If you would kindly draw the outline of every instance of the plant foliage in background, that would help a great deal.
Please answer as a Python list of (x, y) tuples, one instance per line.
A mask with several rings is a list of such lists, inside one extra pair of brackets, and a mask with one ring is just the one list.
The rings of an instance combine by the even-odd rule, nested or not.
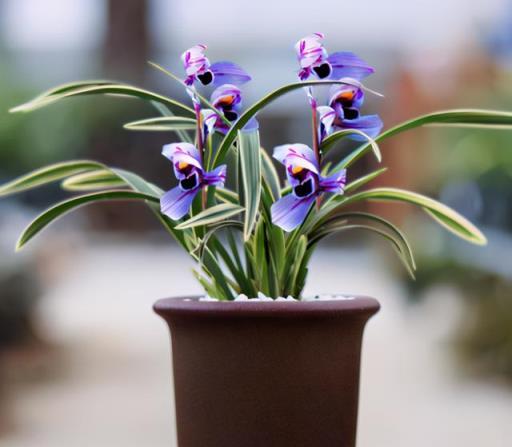
[[(486, 243), (484, 235), (471, 223), (449, 207), (418, 193), (395, 188), (362, 188), (386, 170), (382, 168), (347, 183), (347, 172), (357, 160), (369, 153), (381, 162), (380, 141), (405, 131), (426, 125), (439, 125), (489, 128), (512, 127), (512, 113), (488, 110), (452, 110), (437, 112), (415, 118), (382, 132), (382, 123), (378, 115), (362, 115), (361, 110), (366, 92), (376, 94), (361, 82), (375, 70), (363, 60), (349, 52), (328, 53), (323, 45), (323, 34), (316, 33), (300, 40), (295, 47), (299, 64), (298, 81), (281, 87), (244, 109), (242, 86), (251, 79), (244, 69), (231, 62), (209, 63), (205, 45), (196, 45), (182, 54), (186, 77), (182, 79), (156, 64), (150, 64), (182, 84), (191, 99), (191, 107), (168, 97), (130, 85), (108, 81), (77, 82), (56, 87), (15, 108), (11, 112), (29, 112), (71, 97), (99, 94), (140, 98), (154, 106), (159, 116), (125, 124), (125, 129), (136, 131), (175, 132), (179, 140), (164, 146), (162, 153), (170, 162), (178, 184), (167, 192), (134, 173), (88, 160), (69, 161), (45, 167), (0, 186), (0, 196), (10, 195), (59, 180), (63, 189), (77, 194), (43, 212), (23, 232), (17, 244), (18, 250), (48, 225), (66, 213), (87, 204), (102, 201), (127, 200), (141, 201), (149, 206), (164, 227), (198, 264), (195, 275), (209, 296), (229, 301), (239, 294), (255, 297), (259, 291), (274, 298), (289, 295), (300, 297), (306, 281), (309, 261), (316, 246), (323, 239), (338, 232), (361, 230), (380, 236), (389, 242), (412, 277), (416, 268), (411, 248), (405, 236), (394, 224), (374, 214), (351, 211), (349, 205), (363, 201), (405, 202), (418, 206), (443, 227), (471, 243), (482, 245)], [(289, 92), (304, 88), (312, 126), (311, 147), (299, 142), (280, 145), (273, 150), (273, 157), (283, 166), (287, 180), (284, 186), (272, 159), (260, 145), (259, 128), (256, 116), (265, 106)], [(344, 139), (357, 140), (361, 145), (335, 164), (325, 164), (323, 158)], [(237, 180), (235, 190), (228, 190), (223, 186), (227, 177)], [(328, 89), (327, 103), (321, 103), (317, 94), (320, 89)], [(214, 87), (209, 99), (204, 96), (205, 90)]]

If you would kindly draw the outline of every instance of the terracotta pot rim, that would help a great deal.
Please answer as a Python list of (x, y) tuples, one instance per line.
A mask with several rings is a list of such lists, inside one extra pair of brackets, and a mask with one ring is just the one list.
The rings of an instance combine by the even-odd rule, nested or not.
[(363, 296), (351, 296), (351, 299), (339, 300), (300, 301), (294, 302), (287, 301), (259, 302), (238, 302), (234, 301), (228, 302), (200, 301), (198, 295), (160, 299), (153, 306), (155, 312), (164, 318), (176, 316), (184, 317), (235, 318), (257, 318), (266, 317), (285, 318), (330, 317), (345, 316), (356, 316), (367, 317), (376, 313), (380, 307), (379, 302), (374, 298)]

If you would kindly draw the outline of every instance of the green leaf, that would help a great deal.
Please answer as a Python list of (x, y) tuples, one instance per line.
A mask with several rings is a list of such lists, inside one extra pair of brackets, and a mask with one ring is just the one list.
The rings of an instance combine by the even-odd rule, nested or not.
[(391, 234), (379, 228), (367, 225), (359, 224), (342, 224), (333, 226), (329, 229), (319, 234), (313, 242), (316, 243), (320, 238), (326, 237), (335, 233), (350, 230), (358, 229), (372, 232), (383, 237), (391, 243), (400, 260), (404, 265), (410, 275), (414, 280), (414, 266), (408, 258), (408, 254), (404, 252), (403, 244), (405, 239), (403, 240), (394, 232)]
[(17, 243), (16, 249), (19, 250), (30, 240), (52, 222), (71, 211), (87, 204), (102, 201), (125, 200), (141, 200), (159, 203), (158, 199), (153, 196), (132, 191), (120, 190), (109, 190), (75, 197), (59, 203), (40, 214), (37, 218), (28, 225), (21, 235)]
[(244, 217), (244, 240), (247, 241), (251, 234), (255, 224), (259, 207), (261, 195), (261, 163), (260, 148), (259, 133), (256, 129), (255, 131), (239, 131), (239, 137), (240, 147), (238, 152), (239, 154), (242, 179), (245, 210)]
[(327, 86), (335, 84), (346, 84), (347, 80), (342, 81), (334, 80), (330, 80), (326, 81), (307, 81), (292, 83), (281, 87), (268, 94), (247, 109), (231, 127), (218, 149), (213, 162), (213, 166), (215, 167), (221, 164), (230, 148), (237, 136), (238, 131), (240, 130), (264, 107), (285, 94), (294, 90), (309, 86)]
[(308, 239), (304, 236), (300, 236), (295, 245), (293, 255), (291, 255), (292, 261), (289, 266), (290, 268), (288, 277), (286, 281), (286, 286), (285, 295), (294, 294), (298, 275), (301, 267), (301, 262), (306, 252)]
[(216, 187), (215, 194), (216, 198), (224, 202), (239, 205), (239, 197), (237, 193), (227, 189), (219, 187)]
[(181, 230), (189, 228), (217, 223), (242, 212), (245, 208), (229, 203), (223, 203), (207, 209), (199, 213), (176, 226), (176, 229)]
[(132, 172), (117, 168), (109, 168), (113, 173), (123, 180), (136, 191), (147, 194), (151, 195), (159, 199), (163, 195), (164, 191), (160, 188), (153, 184), (148, 182), (138, 175)]
[(98, 83), (98, 81), (91, 81), (90, 83), (86, 82), (81, 83), (75, 86), (68, 84), (56, 88), (51, 90), (45, 94), (39, 96), (28, 102), (11, 109), (10, 112), (29, 112), (52, 104), (63, 99), (76, 96), (80, 96), (96, 94), (103, 94), (138, 98), (159, 103), (167, 106), (171, 111), (176, 112), (190, 116), (195, 116), (194, 111), (189, 107), (179, 102), (165, 96), (143, 89), (126, 84), (116, 83)]
[(146, 131), (165, 131), (188, 130), (192, 130), (196, 129), (196, 120), (192, 118), (173, 116), (163, 117), (152, 118), (131, 122), (124, 125), (124, 128), (129, 130)]
[[(174, 115), (169, 108), (162, 104), (155, 101), (151, 101), (151, 103), (161, 115), (165, 117), (169, 117), (174, 116)], [(193, 140), (187, 132), (182, 130), (177, 130), (175, 131), (179, 137), (181, 141), (187, 142), (193, 144), (194, 142)]]
[(62, 188), (69, 191), (89, 191), (110, 188), (120, 188), (128, 185), (127, 183), (108, 169), (100, 169), (96, 170), (74, 175), (64, 180), (61, 184)]
[(234, 220), (226, 220), (214, 225), (206, 232), (204, 236), (200, 241), (194, 251), (198, 253), (198, 257), (202, 258), (204, 250), (208, 243), (211, 237), (215, 235), (219, 231), (226, 228), (232, 227), (238, 229), (243, 230), (243, 225), (241, 222)]
[(345, 194), (352, 191), (356, 190), (370, 182), (377, 177), (383, 173), (387, 171), (387, 168), (382, 168), (377, 170), (373, 171), (368, 174), (357, 179), (348, 184), (347, 185), (344, 190)]
[(264, 181), (266, 182), (269, 187), (273, 197), (272, 197), (274, 201), (279, 199), (281, 195), (280, 194), (281, 187), (278, 173), (273, 163), (271, 158), (265, 150), (266, 149), (261, 148), (262, 173)]
[(332, 233), (336, 232), (352, 220), (366, 220), (372, 223), (383, 227), (391, 233), (399, 247), (399, 255), (403, 257), (403, 261), (409, 273), (414, 279), (414, 273), (416, 266), (412, 249), (407, 239), (400, 229), (388, 220), (374, 214), (362, 212), (346, 212), (334, 216), (328, 219), (314, 232), (310, 236), (310, 243), (315, 243), (315, 239), (324, 237)]
[(449, 207), (435, 200), (417, 193), (405, 190), (394, 188), (374, 188), (345, 198), (341, 197), (334, 197), (332, 203), (327, 204), (326, 209), (320, 214), (328, 213), (341, 205), (345, 206), (350, 203), (361, 200), (384, 201), (398, 201), (410, 203), (422, 207), (432, 217), (439, 223), (447, 229), (461, 238), (478, 245), (484, 245), (488, 242), (480, 230), (465, 218)]
[(18, 193), (27, 190), (55, 181), (63, 179), (75, 174), (90, 170), (94, 170), (105, 167), (100, 163), (87, 160), (76, 160), (50, 165), (36, 170), (5, 184), (0, 186), (0, 197)]
[(382, 162), (382, 156), (378, 145), (375, 140), (365, 133), (357, 129), (345, 129), (343, 130), (337, 131), (325, 138), (321, 145), (321, 151), (325, 154), (340, 140), (345, 137), (349, 135), (357, 135), (362, 137), (368, 141), (369, 146), (373, 151), (378, 162)]
[[(456, 127), (466, 127), (492, 129), (512, 129), (512, 112), (478, 109), (456, 109), (452, 110), (440, 111), (417, 117), (399, 124), (387, 130), (375, 138), (375, 141), (379, 142), (390, 137), (408, 130), (419, 127), (429, 125)], [(351, 165), (356, 161), (367, 153), (371, 148), (371, 144), (366, 144), (356, 149), (338, 164), (336, 169), (345, 168)]]
[(226, 276), (220, 267), (219, 262), (216, 258), (208, 248), (206, 248), (204, 257), (203, 262), (203, 269), (206, 270), (215, 283), (218, 295), (216, 297), (219, 299), (224, 299), (231, 300), (234, 298), (230, 288), (226, 280)]

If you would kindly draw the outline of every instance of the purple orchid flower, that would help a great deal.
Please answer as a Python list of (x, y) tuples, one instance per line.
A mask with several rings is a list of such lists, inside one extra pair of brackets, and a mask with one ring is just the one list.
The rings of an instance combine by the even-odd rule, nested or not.
[[(319, 115), (320, 127), (320, 139), (322, 140), (333, 131), (339, 129), (358, 129), (374, 139), (379, 134), (383, 126), (382, 121), (378, 115), (360, 115), (360, 109), (364, 101), (364, 93), (358, 81), (354, 79), (347, 78), (347, 84), (336, 85), (331, 88), (329, 96), (329, 106), (320, 106), (316, 108)], [(364, 140), (362, 136), (352, 134), (351, 139)]]
[(181, 57), (185, 70), (187, 76), (184, 82), (188, 86), (192, 86), (197, 80), (203, 85), (219, 85), (227, 83), (240, 85), (252, 80), (246, 71), (239, 66), (231, 62), (224, 61), (211, 64), (205, 53), (207, 46), (203, 44), (199, 44), (190, 48), (183, 53)]
[[(212, 93), (210, 101), (217, 111), (221, 112), (228, 121), (233, 122), (238, 119), (242, 103), (242, 96), (239, 88), (232, 84), (225, 84), (215, 89), (213, 93)], [(230, 126), (222, 120), (220, 116), (214, 110), (206, 109), (203, 114), (203, 120), (207, 133), (211, 133), (212, 131), (216, 130), (224, 134), (228, 131)]]
[(289, 144), (279, 146), (274, 149), (273, 157), (286, 167), (287, 178), (292, 188), (292, 192), (275, 202), (271, 208), (272, 220), (274, 224), (289, 232), (296, 228), (303, 222), (316, 198), (325, 193), (331, 193), (342, 194), (346, 181), (346, 169), (327, 177), (321, 176), (319, 165), (313, 150), (304, 144)]
[(374, 69), (353, 53), (349, 52), (336, 52), (329, 55), (322, 42), (324, 38), (324, 34), (320, 33), (315, 33), (301, 39), (296, 43), (295, 48), (301, 69), (299, 70), (298, 75), (300, 80), (306, 80), (313, 75), (320, 79), (339, 79), (343, 77), (349, 77), (361, 80), (374, 72)]
[[(208, 109), (201, 110), (204, 140), (207, 135), (215, 131), (226, 134), (230, 127), (219, 115), (220, 111), (226, 119), (231, 122), (235, 122), (239, 117), (242, 105), (242, 94), (240, 89), (234, 85), (230, 84), (224, 84), (216, 89), (211, 96), (210, 101), (216, 110)], [(243, 128), (245, 131), (256, 130), (259, 126), (257, 121), (253, 116)]]
[(162, 154), (172, 162), (175, 175), (179, 182), (178, 186), (165, 193), (160, 199), (161, 212), (174, 220), (180, 220), (189, 210), (193, 200), (201, 188), (208, 185), (217, 186), (223, 186), (226, 178), (226, 165), (222, 165), (210, 172), (205, 172), (202, 165), (200, 152), (195, 146), (189, 143), (182, 142), (178, 143), (168, 144), (163, 146)]

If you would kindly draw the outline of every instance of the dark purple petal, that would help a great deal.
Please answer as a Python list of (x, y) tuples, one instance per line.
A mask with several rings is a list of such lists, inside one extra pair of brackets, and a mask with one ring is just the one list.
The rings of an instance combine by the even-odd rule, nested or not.
[(227, 169), (226, 165), (221, 165), (212, 171), (204, 173), (203, 181), (205, 185), (219, 186), (223, 186), (226, 178), (226, 169)]
[(280, 227), (285, 231), (290, 232), (301, 224), (306, 217), (310, 208), (315, 200), (315, 195), (300, 199), (291, 194), (290, 194), (283, 197), (273, 204), (271, 208), (272, 222), (276, 225)]
[[(378, 115), (365, 115), (353, 120), (346, 119), (342, 121), (341, 125), (337, 127), (348, 129), (355, 129), (359, 130), (363, 132), (372, 138), (378, 136), (383, 126), (383, 122)], [(363, 136), (355, 135), (350, 135), (349, 137), (354, 140), (359, 141), (367, 141)]]
[(189, 210), (193, 200), (199, 190), (199, 187), (189, 191), (184, 191), (178, 186), (163, 194), (160, 200), (161, 212), (174, 220), (180, 220)]
[(273, 157), (288, 168), (290, 166), (298, 166), (313, 172), (319, 175), (319, 169), (318, 162), (314, 153), (313, 150), (306, 145), (297, 143), (298, 144), (288, 144), (275, 147), (273, 153)]
[(328, 56), (327, 60), (330, 64), (332, 68), (331, 79), (339, 79), (345, 77), (354, 78), (360, 80), (368, 76), (374, 72), (374, 68), (369, 65), (363, 60), (351, 52), (336, 52)]
[(346, 184), (346, 171), (345, 169), (328, 177), (322, 177), (320, 180), (320, 189), (325, 192), (338, 193), (342, 193), (343, 189)]
[(231, 62), (223, 61), (221, 62), (217, 62), (211, 65), (210, 68), (214, 76), (213, 81), (214, 85), (231, 84), (240, 85), (245, 83), (251, 80), (250, 75), (242, 68), (236, 64)]

